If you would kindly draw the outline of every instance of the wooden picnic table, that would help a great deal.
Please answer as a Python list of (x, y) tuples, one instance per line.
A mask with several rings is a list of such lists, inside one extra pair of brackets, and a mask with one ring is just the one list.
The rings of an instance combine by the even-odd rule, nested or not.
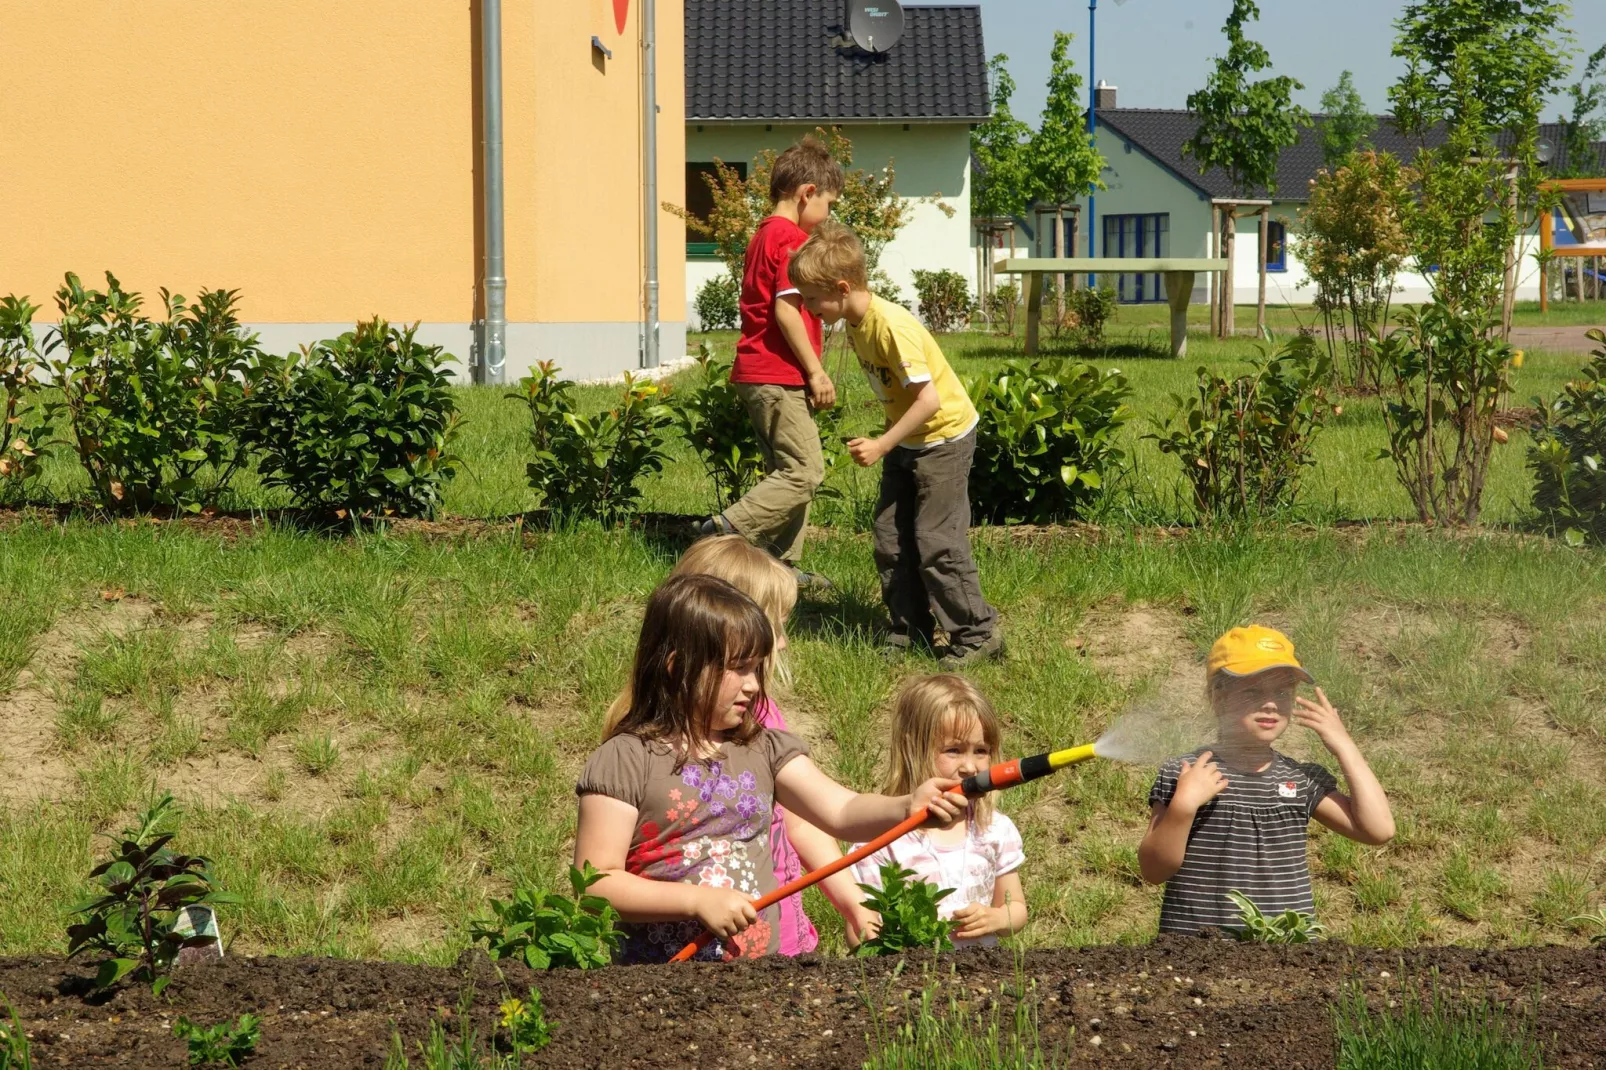
[(1171, 350), (1174, 358), (1186, 354), (1187, 332), (1187, 314), (1196, 272), (1225, 272), (1229, 262), (1225, 259), (1203, 258), (1107, 258), (1009, 258), (996, 263), (995, 272), (1027, 275), (1028, 282), (1025, 353), (1030, 356), (1038, 351), (1043, 285), (1044, 276), (1052, 274), (1137, 274), (1158, 273), (1164, 275), (1171, 314)]

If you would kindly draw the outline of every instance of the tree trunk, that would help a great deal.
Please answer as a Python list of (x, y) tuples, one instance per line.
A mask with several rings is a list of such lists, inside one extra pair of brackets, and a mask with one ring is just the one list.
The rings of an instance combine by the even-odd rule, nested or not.
[[(1221, 310), (1220, 303), (1222, 287), (1222, 273), (1212, 271), (1209, 276), (1210, 286), (1210, 327), (1212, 336), (1219, 339), (1221, 335)], [(1222, 248), (1222, 236), (1221, 213), (1219, 207), (1211, 205), (1211, 232), (1207, 254), (1213, 259), (1219, 259)]]
[[(1063, 324), (1065, 312), (1065, 275), (1061, 273), (1056, 275), (1056, 329)], [(1064, 208), (1063, 203), (1056, 203), (1056, 248), (1060, 257), (1065, 256), (1064, 247)]]
[(1258, 213), (1259, 227), (1259, 261), (1257, 324), (1257, 331), (1260, 338), (1266, 338), (1266, 296), (1268, 276), (1267, 267), (1269, 252), (1267, 245), (1269, 238), (1269, 209), (1263, 206)]
[[(1079, 239), (1080, 231), (1079, 224), (1080, 218), (1079, 211), (1073, 211), (1071, 229), (1068, 242), (1069, 256), (1073, 258), (1079, 257)], [(1070, 280), (1073, 288), (1077, 286), (1077, 276), (1073, 275)], [(1081, 276), (1085, 280), (1088, 276)]]
[(1229, 206), (1224, 210), (1226, 234), (1225, 243), (1227, 266), (1224, 288), (1223, 321), (1223, 338), (1231, 338), (1235, 333), (1235, 272), (1236, 206)]

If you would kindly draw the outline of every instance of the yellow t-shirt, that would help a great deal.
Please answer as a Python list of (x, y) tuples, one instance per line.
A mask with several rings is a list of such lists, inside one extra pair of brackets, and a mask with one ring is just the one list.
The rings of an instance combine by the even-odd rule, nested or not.
[(964, 436), (978, 424), (978, 414), (963, 387), (930, 332), (906, 309), (875, 295), (863, 320), (857, 326), (849, 325), (849, 335), (860, 364), (875, 394), (884, 406), (889, 427), (907, 413), (925, 382), (934, 383), (940, 406), (934, 415), (900, 444), (909, 449), (926, 449)]

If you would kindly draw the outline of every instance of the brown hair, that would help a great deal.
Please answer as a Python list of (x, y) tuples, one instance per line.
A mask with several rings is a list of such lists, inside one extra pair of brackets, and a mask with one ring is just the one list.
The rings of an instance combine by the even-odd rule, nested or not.
[[(768, 677), (786, 683), (789, 677), (780, 647), (785, 627), (797, 600), (797, 581), (789, 570), (772, 556), (749, 543), (743, 536), (731, 534), (707, 537), (694, 543), (674, 566), (669, 576), (698, 575), (711, 576), (725, 581), (755, 601), (767, 617), (774, 637), (774, 649), (765, 667)], [(610, 737), (631, 706), (633, 690), (628, 685), (606, 712), (604, 723), (604, 738)]]
[[(629, 733), (646, 740), (661, 740), (686, 746), (682, 756), (701, 754), (712, 741), (709, 724), (724, 672), (730, 665), (754, 658), (768, 659), (773, 647), (773, 633), (765, 614), (754, 601), (723, 580), (707, 575), (681, 575), (668, 577), (649, 597), (632, 670), (629, 708), (606, 736)], [(759, 731), (750, 708), (730, 738), (746, 743)], [(764, 672), (759, 668), (759, 702), (764, 698)]]
[(831, 154), (824, 144), (810, 134), (783, 152), (773, 162), (770, 179), (770, 198), (773, 205), (791, 196), (803, 185), (814, 184), (821, 194), (840, 194), (844, 186), (844, 174), (841, 164)]
[[(991, 704), (972, 683), (957, 674), (940, 674), (910, 679), (899, 692), (893, 716), (890, 761), (885, 793), (902, 796), (935, 775), (935, 756), (945, 740), (967, 729), (971, 721), (979, 722), (992, 764), (1001, 761), (1001, 727)], [(987, 828), (994, 810), (990, 793), (971, 801), (970, 811), (978, 827)]]
[(844, 280), (855, 290), (868, 290), (867, 265), (862, 243), (850, 228), (832, 220), (821, 221), (810, 237), (792, 254), (788, 274), (795, 285), (809, 285), (830, 288)]

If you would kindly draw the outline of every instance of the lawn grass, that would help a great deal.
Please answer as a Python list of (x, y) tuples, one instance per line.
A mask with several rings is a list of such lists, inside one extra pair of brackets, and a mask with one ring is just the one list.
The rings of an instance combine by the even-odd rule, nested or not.
[(1338, 1049), (1337, 1070), (1426, 1070), (1439, 1067), (1460, 1070), (1543, 1070), (1543, 1050), (1522, 1010), (1513, 1010), (1490, 996), (1473, 994), (1452, 995), (1442, 990), (1435, 976), (1425, 993), (1416, 985), (1403, 984), (1399, 1000), (1389, 999), (1387, 1008), (1369, 1008), (1359, 982), (1348, 984), (1334, 1007)]

